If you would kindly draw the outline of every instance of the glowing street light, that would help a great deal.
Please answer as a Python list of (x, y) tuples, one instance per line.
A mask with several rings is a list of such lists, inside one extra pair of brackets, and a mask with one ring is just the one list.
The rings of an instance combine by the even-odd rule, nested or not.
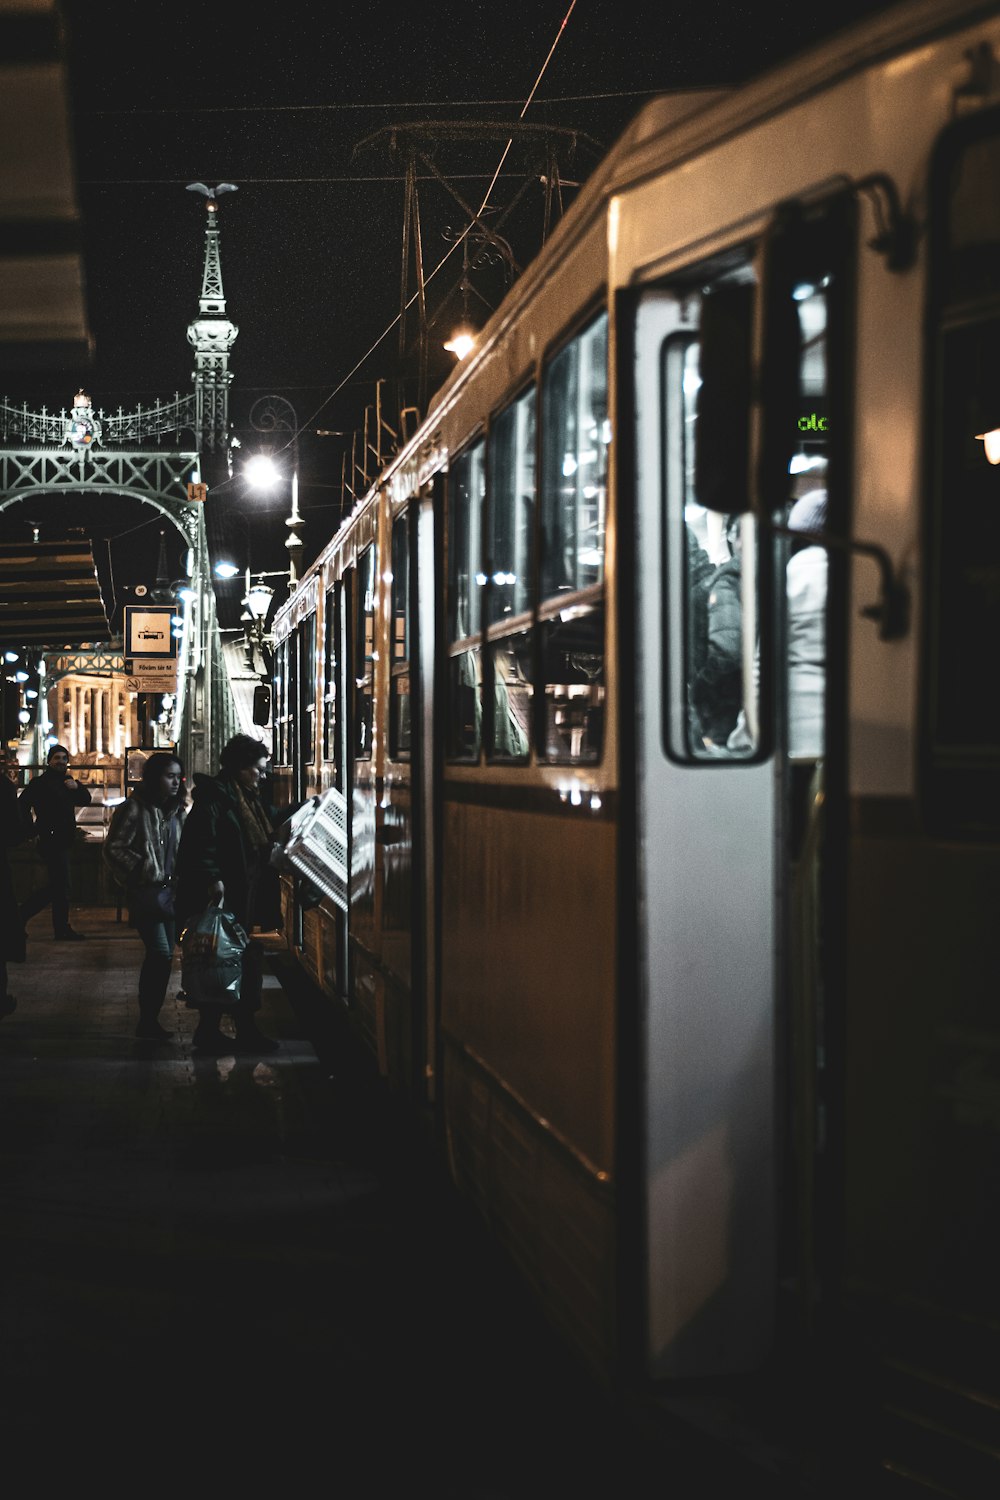
[[(275, 395), (268, 395), (255, 402), (249, 414), (250, 423), (256, 431), (265, 433), (288, 432), (292, 458), (291, 483), (291, 510), (285, 524), (290, 530), (285, 544), (289, 554), (289, 590), (294, 589), (299, 576), (303, 544), (299, 531), (303, 523), (298, 506), (299, 463), (298, 458), (298, 424), (296, 410), (285, 398)], [(249, 460), (244, 467), (244, 474), (254, 487), (271, 488), (283, 477), (283, 472), (269, 454), (259, 454)]]

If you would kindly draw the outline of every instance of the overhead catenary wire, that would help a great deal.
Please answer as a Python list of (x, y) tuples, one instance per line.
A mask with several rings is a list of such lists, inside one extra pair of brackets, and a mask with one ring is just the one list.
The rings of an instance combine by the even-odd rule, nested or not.
[[(398, 324), (404, 311), (411, 307), (421, 293), (419, 288), (373, 343), (290, 438), (281, 451), (290, 446), (306, 428), (310, 428), (322, 412)], [(576, 0), (570, 0), (569, 6), (561, 22), (545, 60), (519, 113), (521, 121), (534, 100), (541, 82), (575, 8)], [(505, 146), (478, 211), (480, 217), (485, 210), (512, 145), (511, 137)], [(458, 236), (433, 269), (424, 279), (424, 288), (429, 284), (464, 242), (469, 230)]]

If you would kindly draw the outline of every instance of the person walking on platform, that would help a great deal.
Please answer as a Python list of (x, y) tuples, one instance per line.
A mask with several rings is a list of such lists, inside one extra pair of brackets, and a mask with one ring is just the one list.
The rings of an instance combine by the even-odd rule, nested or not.
[(57, 743), (49, 748), (46, 770), (23, 789), (19, 798), (22, 813), (33, 818), (39, 853), (47, 869), (47, 880), (22, 903), (20, 915), (24, 926), (32, 917), (51, 903), (54, 934), (56, 941), (79, 941), (85, 937), (70, 926), (70, 854), (76, 839), (76, 809), (90, 805), (92, 798), (89, 790), (70, 774), (68, 750)]
[(0, 770), (0, 1018), (12, 1014), (16, 1007), (16, 999), (8, 991), (8, 962), (23, 962), (26, 955), (25, 936), (16, 898), (12, 874), (7, 855), (7, 849), (23, 842), (29, 834), (18, 803), (17, 792), (5, 765)]
[(240, 999), (235, 1009), (235, 1045), (220, 1031), (221, 1009), (204, 1005), (193, 1039), (194, 1049), (214, 1056), (232, 1050), (244, 1053), (269, 1053), (279, 1050), (279, 1043), (260, 1032), (254, 1019), (261, 1003), (265, 950), (252, 937), (252, 929), (273, 930), (281, 923), (279, 880), (268, 859), (279, 814), (261, 795), (260, 784), (266, 774), (270, 754), (262, 742), (244, 734), (236, 734), (222, 749), (218, 776), (195, 773), (191, 809), (182, 832), (176, 870), (176, 912), (180, 926), (197, 917), (210, 904), (223, 903), (252, 938), (244, 954)]
[(125, 888), (130, 923), (137, 929), (145, 950), (139, 977), (137, 1039), (167, 1041), (174, 1035), (160, 1024), (159, 1016), (169, 982), (176, 939), (173, 878), (182, 825), (187, 812), (183, 764), (174, 754), (162, 751), (151, 754), (143, 766), (140, 783), (113, 814), (104, 847), (104, 858), (116, 880)]

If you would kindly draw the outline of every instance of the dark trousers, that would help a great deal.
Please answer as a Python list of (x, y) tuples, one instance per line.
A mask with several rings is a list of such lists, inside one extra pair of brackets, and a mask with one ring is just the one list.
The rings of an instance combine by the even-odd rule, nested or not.
[(140, 1020), (156, 1020), (164, 1000), (170, 977), (176, 937), (174, 918), (159, 919), (155, 917), (137, 916), (133, 922), (144, 946), (144, 958), (139, 972), (138, 999)]
[(52, 846), (39, 850), (39, 854), (45, 864), (47, 875), (45, 882), (26, 898), (21, 907), (21, 917), (23, 924), (51, 903), (53, 927), (56, 935), (64, 934), (69, 927), (70, 865), (70, 850), (68, 846)]

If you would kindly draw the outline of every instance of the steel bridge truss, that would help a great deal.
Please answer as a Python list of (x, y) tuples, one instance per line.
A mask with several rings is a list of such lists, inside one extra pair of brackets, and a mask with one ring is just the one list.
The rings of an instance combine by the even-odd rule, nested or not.
[(189, 775), (198, 770), (211, 771), (217, 766), (219, 750), (236, 728), (236, 711), (224, 664), (211, 575), (203, 502), (189, 500), (187, 486), (199, 466), (198, 453), (176, 451), (126, 452), (91, 448), (82, 453), (56, 449), (0, 449), (0, 512), (31, 495), (52, 495), (69, 492), (118, 494), (149, 504), (170, 520), (185, 540), (191, 556), (190, 599), (182, 605), (183, 633), (179, 644), (178, 687), (174, 721), (177, 727), (178, 747)]

